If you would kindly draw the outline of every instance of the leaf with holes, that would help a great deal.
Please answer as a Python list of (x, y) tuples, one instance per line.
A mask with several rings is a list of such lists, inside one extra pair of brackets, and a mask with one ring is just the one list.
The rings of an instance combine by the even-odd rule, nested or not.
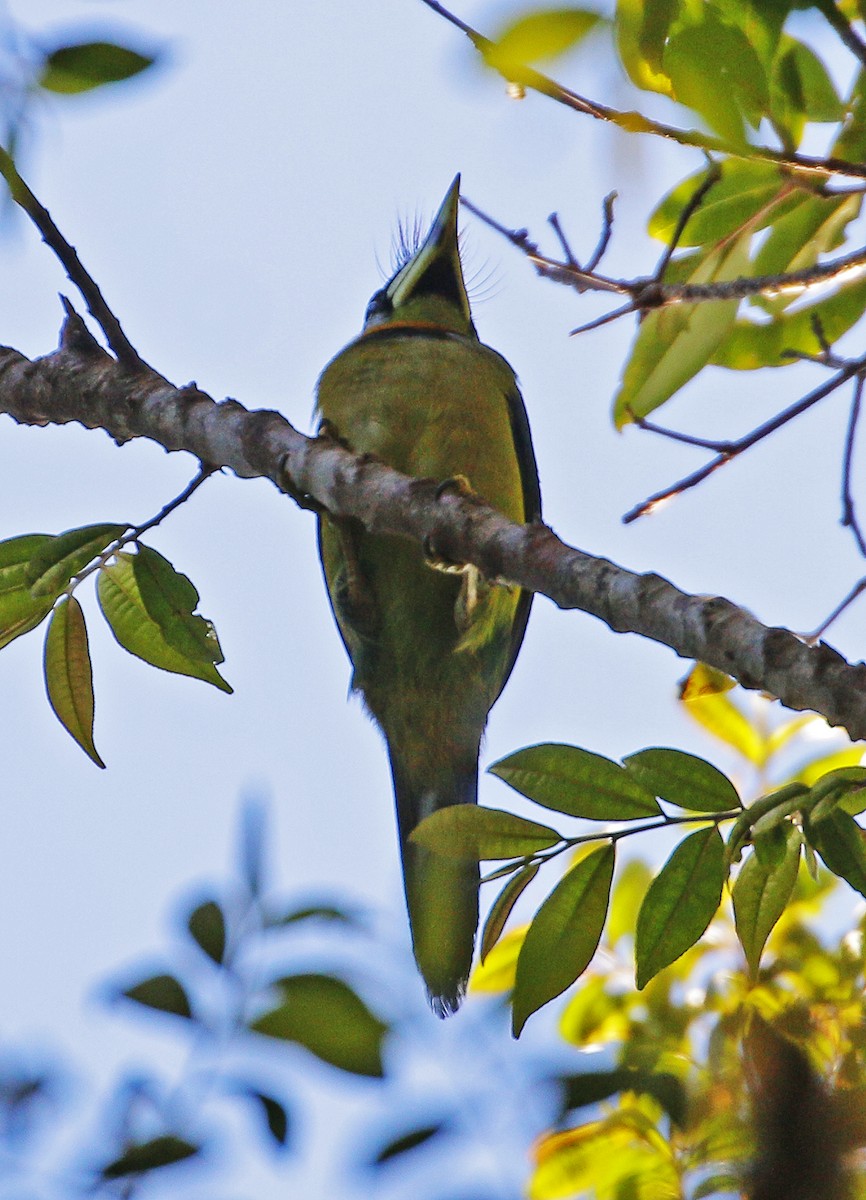
[[(143, 596), (137, 575), (134, 555), (122, 551), (116, 556), (116, 560), (100, 570), (97, 585), (98, 598), (103, 614), (119, 644), (130, 653), (160, 669), (201, 679), (228, 693), (232, 691), (230, 685), (221, 677), (213, 661), (205, 661), (198, 655), (191, 657), (169, 642), (161, 625), (151, 614)], [(203, 618), (189, 613), (191, 620), (206, 623)], [(215, 647), (219, 646), (213, 633)]]

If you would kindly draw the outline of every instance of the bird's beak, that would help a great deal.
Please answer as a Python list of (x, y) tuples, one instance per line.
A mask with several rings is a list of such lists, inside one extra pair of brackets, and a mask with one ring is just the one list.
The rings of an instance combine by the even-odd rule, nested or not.
[(414, 297), (425, 294), (442, 296), (451, 300), (461, 308), (467, 319), (471, 320), (469, 303), (460, 259), (458, 239), (458, 218), (460, 179), (459, 173), (453, 181), (440, 207), (424, 242), (409, 261), (390, 283), (387, 293), (395, 311)]

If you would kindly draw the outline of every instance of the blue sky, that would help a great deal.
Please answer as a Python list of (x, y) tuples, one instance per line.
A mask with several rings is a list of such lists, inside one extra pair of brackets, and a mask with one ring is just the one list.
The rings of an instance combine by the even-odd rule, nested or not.
[[(588, 255), (597, 239), (602, 199), (614, 186), (621, 192), (607, 273), (634, 276), (650, 270), (657, 251), (642, 230), (654, 197), (701, 163), (685, 151), (628, 139), (534, 96), (518, 103), (480, 69), (459, 35), (416, 0), (302, 0), (246, 6), (141, 0), (118, 3), (22, 0), (5, 9), (36, 37), (106, 30), (162, 48), (165, 63), (141, 80), (88, 97), (56, 99), (37, 115), (21, 169), (97, 279), (141, 354), (171, 380), (282, 413), (308, 431), (316, 374), (359, 328), (368, 297), (379, 286), (397, 220), (431, 216), (458, 169), (466, 196), (504, 222), (543, 237), (547, 213), (558, 210), (579, 254)], [(63, 1048), (98, 1081), (137, 1058), (175, 1060), (174, 1044), (148, 1029), (139, 1034), (94, 1001), (95, 983), (159, 952), (177, 895), (226, 873), (243, 795), (263, 795), (270, 804), (275, 874), (288, 893), (323, 895), (343, 891), (377, 910), (393, 948), (406, 946), (387, 763), (378, 736), (347, 692), (348, 668), (321, 585), (312, 519), (266, 483), (214, 478), (154, 536), (151, 543), (193, 579), (223, 644), (232, 698), (190, 680), (156, 673), (119, 650), (87, 599), (97, 701), (96, 742), (109, 770), (98, 772), (56, 723), (42, 692), (40, 634), (23, 637), (0, 655), (5, 792), (0, 820), (0, 955), (15, 983), (4, 989), (1, 1034), (8, 1042)], [(623, 528), (621, 513), (701, 460), (697, 452), (610, 428), (609, 405), (633, 328), (625, 322), (575, 340), (567, 331), (604, 310), (540, 280), (509, 246), (475, 221), (465, 221), (468, 272), (492, 281), (474, 312), (481, 337), (508, 357), (520, 377), (534, 434), (547, 519), (566, 541), (639, 570), (656, 570), (688, 591), (726, 594), (770, 623), (808, 629), (833, 607), (861, 571), (852, 543), (836, 523), (843, 402), (812, 414), (649, 521)], [(611, 633), (586, 615), (561, 613), (537, 600), (521, 658), (490, 723), (482, 764), (533, 741), (568, 741), (617, 758), (647, 744), (714, 752), (676, 707), (676, 683), (687, 667), (666, 649)], [(143, 521), (185, 487), (195, 463), (142, 442), (117, 449), (105, 435), (76, 428), (33, 430), (0, 424), (0, 537), (105, 520)], [(1, 242), (0, 340), (35, 357), (55, 346), (67, 281), (33, 230), (18, 220)], [(710, 436), (737, 434), (793, 397), (782, 375), (740, 376), (718, 372), (665, 409), (665, 420)], [(338, 1102), (322, 1079), (315, 1098), (317, 1158), (291, 1170), (313, 1193), (354, 1195), (322, 1138)], [(578, 89), (624, 107), (635, 103), (599, 40), (564, 64), (561, 74)], [(460, 15), (487, 30), (519, 5), (462, 0)], [(833, 630), (833, 644), (859, 658), (862, 609)], [(487, 778), (480, 797), (494, 806), (513, 803), (503, 784)], [(386, 1001), (385, 973), (372, 970), (368, 996)], [(338, 1107), (347, 1122), (366, 1102), (351, 1093)], [(461, 1034), (431, 1028), (428, 1037), (459, 1046)]]

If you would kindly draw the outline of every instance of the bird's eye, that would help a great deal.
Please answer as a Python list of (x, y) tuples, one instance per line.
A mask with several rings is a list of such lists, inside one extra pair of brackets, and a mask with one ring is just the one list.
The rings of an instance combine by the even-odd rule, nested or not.
[(391, 311), (392, 306), (385, 289), (382, 289), (373, 295), (367, 307), (364, 320), (366, 324), (377, 317), (386, 315)]

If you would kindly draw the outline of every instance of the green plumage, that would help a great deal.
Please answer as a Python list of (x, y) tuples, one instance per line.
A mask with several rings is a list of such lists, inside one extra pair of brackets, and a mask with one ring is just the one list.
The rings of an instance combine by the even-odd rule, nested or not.
[[(515, 588), (488, 585), (473, 567), (454, 574), (431, 568), (418, 545), (402, 539), (370, 536), (357, 526), (323, 517), (319, 527), (320, 552), (334, 614), (354, 667), (353, 682), (386, 737), (394, 782), (406, 894), (416, 958), (435, 1010), (443, 1015), (459, 1005), (469, 972), (478, 917), (478, 865), (434, 855), (409, 842), (410, 831), (429, 813), (451, 804), (476, 802), (479, 746), (488, 713), (505, 683), (524, 633), (531, 597)], [(364, 331), (326, 367), (318, 383), (317, 408), (329, 431), (358, 453), (369, 453), (408, 475), (445, 480), (462, 475), (479, 495), (516, 522), (539, 517), (538, 481), (526, 416), (513, 371), (503, 358), (478, 341), (470, 316), (457, 245), (458, 178), (454, 182), (424, 243), (370, 304)]]

